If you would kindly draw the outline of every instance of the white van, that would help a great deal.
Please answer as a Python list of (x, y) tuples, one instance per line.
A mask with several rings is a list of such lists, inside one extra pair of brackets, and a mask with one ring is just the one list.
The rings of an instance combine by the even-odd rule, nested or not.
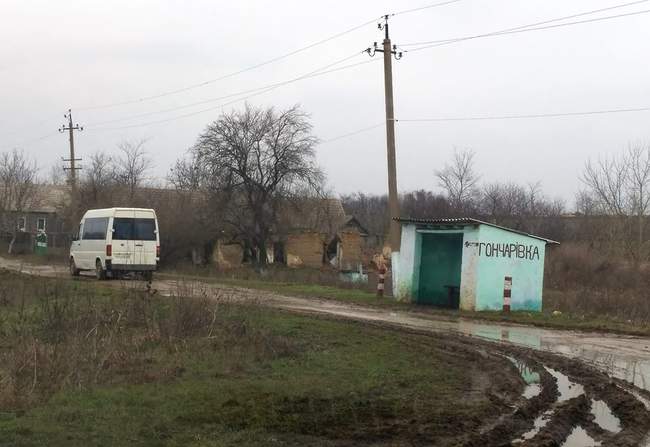
[(88, 271), (95, 270), (97, 279), (105, 279), (107, 275), (113, 277), (117, 277), (129, 272), (140, 273), (150, 281), (159, 263), (160, 251), (158, 224), (156, 214), (153, 209), (130, 208), (109, 208), (105, 209), (88, 210), (84, 215), (80, 223), (78, 236), (74, 238), (71, 245), (69, 262), (71, 275), (78, 276), (80, 271)]

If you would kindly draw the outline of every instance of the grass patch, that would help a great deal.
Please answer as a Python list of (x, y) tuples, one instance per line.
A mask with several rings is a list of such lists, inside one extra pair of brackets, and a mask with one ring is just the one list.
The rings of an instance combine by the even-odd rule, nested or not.
[(289, 314), (254, 305), (233, 304), (225, 297), (189, 299), (152, 297), (130, 289), (108, 289), (92, 283), (37, 278), (0, 271), (0, 446), (73, 446), (134, 445), (138, 446), (309, 445), (430, 444), (455, 445), (495, 412), (490, 390), (477, 390), (476, 383), (488, 383), (486, 361), (430, 339), (345, 322)]
[(506, 314), (494, 311), (485, 311), (481, 312), (461, 312), (460, 315), (464, 318), (488, 321), (521, 324), (553, 329), (587, 331), (593, 331), (614, 333), (627, 335), (646, 336), (650, 336), (650, 325), (642, 323), (625, 322), (608, 317), (588, 316), (579, 316), (566, 313), (555, 315), (551, 312), (544, 312), (534, 313), (523, 311), (517, 311)]
[[(206, 276), (182, 276), (187, 279), (193, 279), (231, 286), (266, 291), (283, 295), (311, 298), (320, 298), (367, 306), (413, 311), (439, 318), (454, 320), (461, 318), (494, 322), (512, 323), (564, 330), (599, 331), (631, 335), (650, 336), (650, 325), (643, 321), (624, 321), (607, 315), (581, 314), (566, 312), (555, 314), (550, 310), (539, 312), (515, 311), (507, 314), (497, 311), (463, 312), (397, 302), (390, 297), (378, 298), (375, 294), (365, 290), (315, 284), (304, 284), (292, 282), (281, 282), (270, 280), (221, 278)], [(545, 306), (550, 309), (556, 308), (555, 303), (564, 292), (548, 290), (545, 293)], [(167, 273), (159, 276), (170, 278), (177, 278), (181, 276)]]

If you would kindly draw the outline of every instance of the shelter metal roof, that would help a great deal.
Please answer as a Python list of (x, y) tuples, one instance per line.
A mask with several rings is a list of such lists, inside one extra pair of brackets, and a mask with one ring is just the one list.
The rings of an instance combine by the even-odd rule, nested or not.
[(517, 234), (533, 238), (544, 241), (548, 244), (559, 244), (559, 242), (517, 230), (501, 226), (474, 218), (462, 217), (460, 218), (431, 218), (427, 219), (419, 218), (395, 218), (395, 220), (401, 223), (426, 224), (437, 225), (486, 225)]

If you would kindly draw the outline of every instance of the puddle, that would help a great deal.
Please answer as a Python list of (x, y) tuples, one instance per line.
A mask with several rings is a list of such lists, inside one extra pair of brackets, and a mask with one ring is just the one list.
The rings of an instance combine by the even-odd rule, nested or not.
[(612, 412), (608, 405), (604, 401), (598, 400), (592, 400), (591, 405), (591, 412), (595, 417), (595, 423), (605, 430), (610, 432), (617, 433), (621, 431), (620, 420)]
[(520, 439), (514, 441), (513, 443), (520, 443), (531, 439), (535, 437), (540, 431), (543, 428), (547, 425), (551, 418), (552, 410), (548, 410), (534, 420), (534, 427), (530, 430), (522, 435)]
[(591, 437), (588, 434), (582, 427), (576, 426), (568, 437), (562, 445), (564, 447), (591, 447), (600, 446), (602, 443), (596, 441)]
[(540, 385), (538, 384), (529, 384), (524, 390), (523, 394), (522, 394), (524, 398), (529, 399), (530, 399), (539, 395), (540, 395), (542, 390)]
[(538, 395), (541, 393), (540, 379), (540, 375), (529, 367), (525, 362), (510, 356), (506, 356), (515, 366), (519, 372), (522, 378), (527, 385), (524, 390), (523, 395), (524, 398), (529, 399)]
[(545, 366), (544, 368), (552, 375), (556, 378), (557, 382), (558, 390), (560, 395), (557, 402), (562, 402), (579, 396), (584, 394), (584, 389), (582, 385), (573, 382), (565, 375), (553, 369), (549, 368)]
[[(550, 351), (589, 362), (608, 374), (612, 376), (626, 381), (638, 387), (650, 391), (650, 362), (648, 352), (650, 348), (646, 348), (647, 342), (639, 344), (639, 338), (633, 337), (563, 331), (555, 331), (546, 329), (518, 326), (503, 326), (495, 324), (480, 323), (473, 321), (461, 320), (454, 328), (452, 323), (448, 323), (449, 329), (469, 335), (500, 342), (508, 342), (523, 346)], [(441, 325), (436, 321), (435, 326)]]

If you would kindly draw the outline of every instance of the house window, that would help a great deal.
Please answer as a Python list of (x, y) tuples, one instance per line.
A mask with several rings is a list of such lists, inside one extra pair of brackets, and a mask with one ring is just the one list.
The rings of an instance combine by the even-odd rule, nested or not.
[(38, 218), (37, 221), (37, 231), (46, 231), (46, 218)]
[(18, 218), (17, 227), (18, 231), (26, 232), (26, 218), (24, 217), (20, 217)]

